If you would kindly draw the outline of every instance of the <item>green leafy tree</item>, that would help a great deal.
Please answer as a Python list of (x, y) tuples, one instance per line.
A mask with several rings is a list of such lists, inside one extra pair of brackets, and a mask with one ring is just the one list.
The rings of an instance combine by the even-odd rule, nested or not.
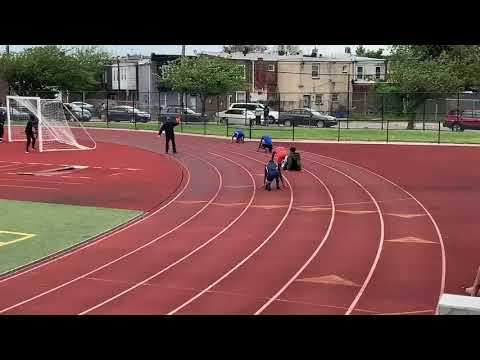
[(390, 59), (390, 81), (397, 86), (402, 95), (405, 106), (405, 111), (414, 115), (409, 119), (408, 128), (413, 130), (417, 107), (428, 98), (443, 97), (448, 95), (480, 84), (480, 46), (448, 45), (399, 45), (393, 47)]
[(53, 96), (56, 89), (63, 91), (77, 91), (98, 90), (102, 84), (102, 76), (105, 65), (111, 62), (110, 54), (95, 47), (69, 48), (63, 48), (59, 46), (45, 46), (28, 48), (18, 53), (0, 55), (0, 77), (8, 82), (12, 91), (23, 96), (32, 96), (39, 92), (44, 96)]
[(226, 59), (202, 55), (198, 57), (186, 57), (178, 59), (171, 63), (167, 71), (167, 78), (161, 82), (174, 91), (199, 95), (202, 103), (202, 115), (205, 114), (206, 101), (209, 96), (215, 96), (222, 95), (245, 88), (244, 69), (243, 67)]
[(379, 59), (388, 57), (384, 53), (383, 55), (384, 49), (381, 48), (377, 50), (369, 50), (364, 48), (363, 45), (359, 45), (355, 50), (355, 54), (358, 56), (371, 58), (375, 58)]

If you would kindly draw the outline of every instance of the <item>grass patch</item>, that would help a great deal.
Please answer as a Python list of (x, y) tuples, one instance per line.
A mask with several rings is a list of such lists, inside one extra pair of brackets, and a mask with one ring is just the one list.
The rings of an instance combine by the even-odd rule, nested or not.
[[(98, 234), (119, 225), (142, 213), (137, 211), (54, 204), (20, 201), (0, 200), (0, 205), (2, 212), (0, 219), (0, 274), (45, 257), (54, 253), (85, 241)], [(35, 235), (24, 240), (15, 242), (22, 237), (21, 233)]]
[[(301, 140), (356, 141), (366, 141), (387, 142), (387, 130), (375, 129), (359, 129), (351, 128), (349, 129), (341, 128), (339, 138), (338, 128), (329, 128), (323, 129), (315, 128), (295, 127), (294, 133), (292, 127), (272, 126), (267, 127), (257, 126), (251, 128), (251, 137), (258, 140), (262, 135), (267, 134), (271, 135), (274, 139)], [(242, 129), (248, 139), (250, 136), (250, 131), (249, 127), (238, 125), (239, 126), (232, 125), (227, 128), (225, 125), (218, 125), (214, 123), (184, 123), (176, 127), (176, 131), (180, 133), (186, 133), (212, 135), (231, 137), (236, 129)], [(417, 142), (438, 143), (438, 130), (407, 130), (389, 129), (388, 134), (388, 142)], [(480, 144), (480, 131), (472, 130), (467, 130), (463, 132), (453, 132), (446, 128), (441, 128), (440, 137), (440, 143), (471, 144)], [(137, 130), (147, 130), (158, 131), (158, 122), (151, 122), (149, 123), (137, 123)], [(118, 128), (135, 129), (134, 124), (122, 122), (124, 123), (109, 123), (109, 128)], [(107, 128), (106, 123), (85, 123), (87, 127)]]

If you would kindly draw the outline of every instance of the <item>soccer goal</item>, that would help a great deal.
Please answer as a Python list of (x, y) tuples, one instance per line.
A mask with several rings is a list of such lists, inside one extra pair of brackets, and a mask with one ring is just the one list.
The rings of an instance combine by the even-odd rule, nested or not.
[(39, 122), (35, 126), (39, 152), (51, 151), (82, 150), (91, 150), (96, 148), (96, 143), (81, 123), (60, 100), (52, 99), (42, 99), (37, 97), (7, 96), (7, 139), (9, 142), (20, 141), (26, 141), (25, 127), (31, 115), (34, 114)]

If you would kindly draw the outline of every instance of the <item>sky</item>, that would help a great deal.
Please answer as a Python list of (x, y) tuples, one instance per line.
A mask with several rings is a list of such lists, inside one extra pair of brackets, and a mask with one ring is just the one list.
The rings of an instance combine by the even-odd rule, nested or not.
[[(159, 54), (181, 54), (181, 45), (100, 45), (101, 47), (115, 55), (123, 56), (127, 54), (134, 54), (149, 55), (153, 52)], [(316, 46), (319, 51), (319, 53), (325, 56), (334, 56), (344, 54), (345, 47), (351, 47), (352, 51), (359, 45), (300, 45), (301, 49), (306, 53), (310, 53), (313, 47)], [(186, 55), (193, 54), (194, 50), (198, 51), (219, 52), (222, 50), (222, 45), (186, 45)], [(10, 52), (20, 51), (25, 48), (32, 47), (32, 45), (10, 45)], [(375, 50), (381, 48), (387, 50), (390, 45), (363, 45), (367, 49)], [(1, 51), (4, 51), (6, 45), (0, 46), (2, 47)]]

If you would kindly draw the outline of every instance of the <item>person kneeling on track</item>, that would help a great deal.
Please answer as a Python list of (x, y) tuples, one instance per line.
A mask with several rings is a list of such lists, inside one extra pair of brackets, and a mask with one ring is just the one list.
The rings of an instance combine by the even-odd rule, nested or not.
[(232, 139), (232, 143), (234, 139), (235, 139), (237, 143), (241, 142), (244, 143), (244, 136), (245, 138), (243, 131), (239, 130), (236, 130), (233, 134)]
[(265, 166), (264, 181), (266, 190), (271, 191), (271, 184), (275, 179), (276, 183), (277, 189), (280, 189), (279, 183), (279, 179), (284, 187), (284, 183), (281, 171), (281, 167), (273, 160), (273, 156), (272, 155), (272, 159), (268, 161), (268, 162)]
[(273, 145), (271, 137), (268, 135), (263, 135), (260, 140), (259, 146), (257, 150), (257, 151), (261, 149), (259, 148), (265, 149), (265, 153), (267, 150), (271, 153), (272, 153)]
[(281, 147), (276, 147), (276, 149), (274, 151), (274, 161), (282, 167), (284, 162), (287, 157), (288, 153), (286, 148), (279, 146)]
[(296, 148), (291, 146), (290, 151), (290, 152), (285, 161), (283, 165), (283, 169), (286, 170), (294, 170), (299, 171), (302, 169), (301, 162), (300, 153), (296, 152)]

